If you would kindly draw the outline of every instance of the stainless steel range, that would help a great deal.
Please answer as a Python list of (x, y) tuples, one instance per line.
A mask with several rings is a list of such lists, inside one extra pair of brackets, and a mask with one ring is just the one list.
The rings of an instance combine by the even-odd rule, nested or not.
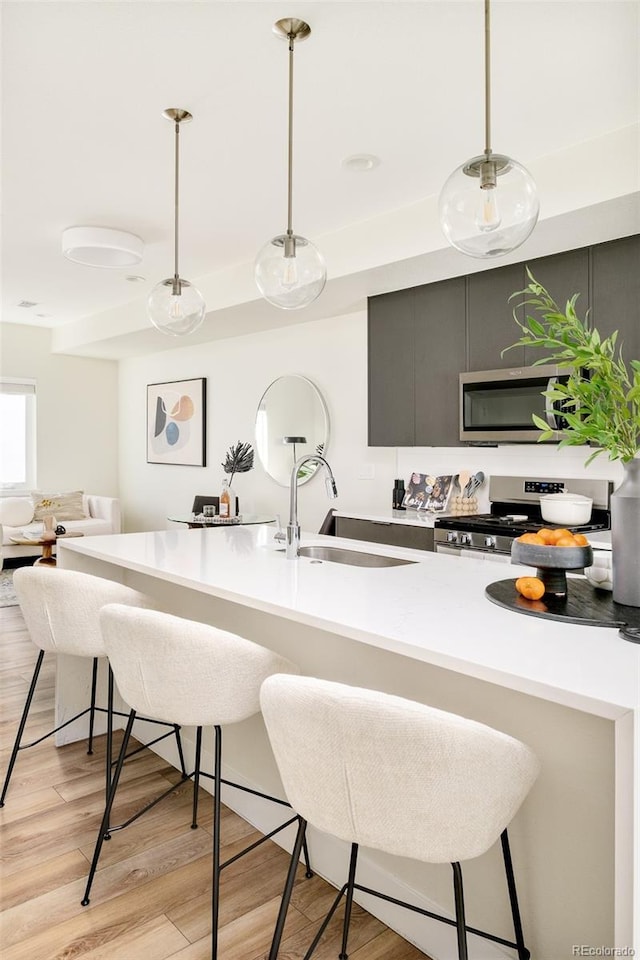
[(608, 480), (491, 476), (489, 484), (490, 513), (484, 514), (438, 517), (435, 522), (434, 541), (436, 552), (466, 556), (482, 555), (488, 558), (509, 562), (512, 541), (525, 532), (534, 531), (543, 526), (550, 528), (562, 526), (543, 521), (539, 501), (542, 494), (566, 492), (576, 493), (593, 498), (593, 508), (590, 523), (570, 526), (573, 531), (585, 533), (610, 529), (610, 496), (614, 485)]

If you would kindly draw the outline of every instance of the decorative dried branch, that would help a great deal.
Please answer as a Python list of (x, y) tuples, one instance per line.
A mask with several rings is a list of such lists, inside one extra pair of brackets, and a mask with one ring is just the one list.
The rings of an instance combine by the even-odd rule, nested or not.
[(229, 448), (225, 460), (222, 464), (225, 473), (230, 474), (229, 486), (231, 486), (235, 473), (247, 472), (253, 468), (254, 464), (254, 452), (250, 443), (238, 441), (236, 445)]

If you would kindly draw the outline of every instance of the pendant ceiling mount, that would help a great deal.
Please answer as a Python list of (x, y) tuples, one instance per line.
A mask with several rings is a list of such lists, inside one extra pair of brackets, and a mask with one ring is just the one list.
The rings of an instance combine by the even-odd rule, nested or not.
[(307, 38), (311, 33), (311, 29), (308, 23), (299, 19), (290, 17), (281, 19), (275, 22), (272, 29), (274, 33), (280, 38), (284, 40), (288, 40), (293, 39), (294, 42), (301, 41)]

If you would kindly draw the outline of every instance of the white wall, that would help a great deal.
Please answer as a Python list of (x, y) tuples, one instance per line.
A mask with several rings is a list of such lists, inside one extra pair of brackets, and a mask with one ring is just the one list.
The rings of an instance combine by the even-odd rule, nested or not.
[[(491, 474), (579, 477), (585, 475), (621, 480), (621, 468), (601, 457), (584, 470), (588, 448), (560, 450), (555, 446), (520, 445), (495, 448), (367, 448), (367, 352), (366, 313), (358, 313), (195, 346), (185, 345), (171, 351), (120, 361), (120, 487), (127, 530), (164, 528), (169, 514), (189, 514), (194, 494), (218, 494), (224, 474), (221, 465), (228, 447), (239, 440), (254, 442), (254, 418), (262, 393), (274, 379), (285, 374), (301, 374), (311, 379), (325, 396), (332, 430), (327, 452), (338, 485), (339, 500), (328, 502), (322, 477), (317, 475), (299, 490), (299, 515), (302, 529), (316, 531), (330, 506), (348, 510), (373, 511), (390, 508), (394, 477), (408, 478), (412, 471), (448, 474), (466, 468)], [(208, 397), (207, 468), (146, 464), (145, 392), (147, 383), (206, 376)], [(235, 476), (234, 485), (243, 512), (280, 513), (284, 523), (288, 512), (287, 490), (268, 477), (257, 460), (253, 471)], [(482, 504), (488, 504), (487, 485), (480, 492)], [(372, 470), (373, 478), (361, 478)]]
[(43, 328), (0, 323), (0, 375), (6, 377), (36, 379), (37, 454), (36, 477), (38, 490), (49, 492), (81, 489), (89, 493), (111, 496), (118, 496), (117, 436), (118, 381), (117, 362), (51, 354), (51, 330)]

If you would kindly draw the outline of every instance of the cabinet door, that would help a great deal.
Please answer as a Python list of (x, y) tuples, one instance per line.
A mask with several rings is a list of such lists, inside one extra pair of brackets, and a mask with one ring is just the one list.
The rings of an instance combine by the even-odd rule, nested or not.
[(619, 331), (618, 343), (623, 343), (623, 356), (626, 362), (632, 359), (640, 359), (640, 234), (592, 247), (592, 321), (603, 336), (610, 335), (615, 329)]
[(370, 446), (413, 446), (415, 441), (414, 390), (414, 291), (410, 289), (368, 298), (368, 442)]
[(466, 369), (466, 326), (465, 322), (466, 282), (464, 276), (415, 288), (415, 442), (417, 446), (454, 446), (459, 444), (458, 374)]
[(469, 371), (479, 371), (517, 367), (524, 365), (524, 347), (516, 347), (501, 357), (501, 351), (519, 339), (519, 330), (513, 318), (514, 301), (508, 302), (511, 294), (524, 288), (525, 284), (524, 264), (520, 263), (469, 275), (468, 280), (468, 311)]
[[(566, 252), (530, 261), (526, 264), (536, 280), (545, 287), (551, 296), (563, 311), (567, 301), (576, 293), (580, 295), (576, 305), (579, 316), (583, 319), (589, 307), (589, 248), (584, 248)], [(549, 351), (543, 348), (525, 347), (525, 364), (530, 365), (540, 358), (548, 355)], [(525, 283), (530, 282), (526, 276)]]

